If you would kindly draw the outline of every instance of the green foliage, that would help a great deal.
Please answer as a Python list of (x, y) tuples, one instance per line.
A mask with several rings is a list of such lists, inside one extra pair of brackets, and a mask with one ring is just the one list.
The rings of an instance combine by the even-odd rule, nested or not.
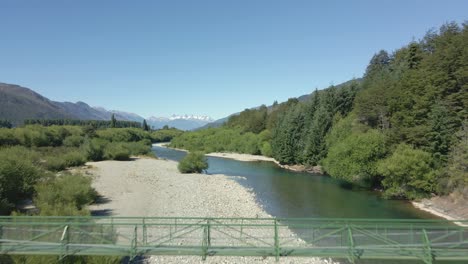
[(117, 121), (114, 114), (112, 114), (111, 118), (110, 127), (112, 128), (116, 128), (116, 123)]
[(0, 128), (12, 128), (12, 123), (10, 121), (6, 120), (4, 120), (0, 119)]
[(105, 156), (105, 152), (104, 152), (106, 147), (109, 142), (105, 140), (96, 138), (87, 141), (83, 146), (87, 161), (88, 160), (95, 161), (99, 161), (103, 160)]
[(112, 144), (107, 144), (104, 151), (104, 157), (105, 159), (116, 160), (129, 160), (130, 156), (130, 151), (125, 147), (123, 143), (114, 143)]
[(260, 149), (261, 155), (269, 157), (273, 156), (272, 155), (272, 151), (271, 144), (268, 142), (264, 142)]
[(196, 131), (186, 132), (175, 138), (171, 142), (170, 146), (177, 148), (186, 149), (190, 151), (200, 151), (208, 153), (213, 152), (233, 152), (253, 154), (260, 154), (260, 147), (265, 143), (261, 139), (267, 140), (268, 136), (268, 132), (258, 135), (251, 132), (243, 133), (239, 128), (235, 129), (231, 129), (224, 127), (212, 128)]
[(293, 164), (302, 162), (302, 153), (304, 142), (305, 125), (304, 123), (305, 115), (299, 104), (298, 107), (293, 107), (288, 110), (280, 120), (277, 127), (273, 131), (273, 136), (271, 144), (274, 158), (283, 164)]
[(36, 187), (37, 194), (35, 197), (34, 202), (40, 210), (40, 215), (46, 216), (75, 215), (90, 215), (85, 206), (94, 201), (97, 195), (95, 190), (91, 186), (91, 178), (76, 174), (70, 174), (66, 173), (59, 176), (52, 177), (45, 181), (40, 182)]
[(456, 139), (456, 144), (453, 145), (450, 151), (446, 170), (439, 181), (438, 189), (441, 193), (446, 194), (453, 192), (460, 194), (468, 198), (468, 124), (466, 121), (465, 123), (460, 131), (456, 133), (455, 137)]
[(66, 137), (63, 141), (63, 145), (67, 147), (78, 147), (82, 145), (84, 143), (85, 139), (83, 136), (77, 135), (73, 135)]
[(178, 168), (181, 173), (200, 173), (208, 168), (208, 164), (207, 160), (205, 156), (202, 152), (190, 152), (181, 160), (180, 161), (178, 165)]
[(267, 108), (264, 104), (260, 108), (256, 109), (246, 109), (239, 114), (231, 116), (227, 121), (226, 126), (232, 128), (239, 128), (243, 132), (251, 132), (257, 134), (264, 130), (266, 128), (267, 118)]
[(366, 186), (375, 186), (379, 180), (379, 175), (377, 172), (377, 162), (386, 156), (387, 152), (387, 148), (384, 135), (380, 132), (376, 130), (370, 130), (365, 133), (359, 132), (353, 133), (341, 140), (340, 140), (330, 147), (327, 156), (323, 161), (323, 166), (327, 173), (336, 178)]
[[(256, 154), (270, 155), (283, 164), (322, 165), (331, 176), (351, 182), (372, 186), (383, 187), (387, 197), (415, 198), (438, 190), (443, 193), (457, 190), (463, 193), (468, 193), (466, 185), (466, 142), (454, 135), (468, 119), (468, 43), (468, 24), (449, 23), (442, 26), (438, 32), (431, 31), (420, 42), (412, 42), (391, 54), (383, 50), (375, 54), (370, 61), (363, 79), (315, 92), (306, 100), (291, 99), (284, 103), (275, 103), (269, 108), (248, 109), (229, 119), (225, 127), (217, 130), (210, 129), (184, 134), (173, 139), (170, 146), (207, 152), (218, 151), (229, 151)], [(388, 150), (396, 150), (387, 158)], [(397, 163), (407, 156), (407, 162)], [(416, 162), (410, 167), (409, 160)]]
[(11, 129), (4, 128), (0, 128), (0, 146), (11, 146), (18, 145), (20, 144), (20, 140), (15, 136), (15, 130)]
[(435, 191), (436, 177), (437, 173), (434, 167), (433, 160), (430, 153), (417, 149), (405, 144), (400, 144), (396, 149), (391, 156), (378, 162), (377, 168), (378, 172), (383, 176), (382, 184), (385, 189), (384, 195), (391, 197), (415, 199), (427, 195), (427, 194)]
[[(109, 128), (112, 127), (112, 120), (92, 120), (70, 119), (24, 119), (24, 125), (30, 125), (53, 126), (53, 125), (60, 126), (73, 126), (92, 127), (95, 129)], [(114, 128), (131, 128), (129, 127), (138, 128), (142, 128), (141, 123), (133, 121), (127, 121), (115, 120)]]
[(35, 153), (23, 147), (10, 147), (6, 148), (0, 149), (0, 214), (9, 213), (14, 207), (16, 202), (23, 198), (31, 196), (34, 191), (34, 185), (40, 178), (44, 176), (44, 172), (36, 165), (39, 163), (39, 156)]
[(149, 133), (143, 130), (135, 128), (110, 128), (108, 129), (104, 129), (96, 131), (96, 133), (98, 137), (106, 140), (112, 142), (135, 142), (140, 141), (146, 139), (151, 140), (151, 137)]
[(174, 138), (179, 136), (184, 133), (184, 131), (174, 128), (167, 128), (169, 127), (161, 129), (151, 132), (151, 141), (155, 143), (162, 142), (168, 142), (172, 140)]
[(150, 130), (150, 128), (147, 123), (145, 119), (144, 118), (142, 126), (143, 130), (148, 131)]

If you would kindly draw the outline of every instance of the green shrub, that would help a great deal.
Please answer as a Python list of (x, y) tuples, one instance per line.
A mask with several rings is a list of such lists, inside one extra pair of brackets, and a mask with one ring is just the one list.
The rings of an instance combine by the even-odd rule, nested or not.
[(65, 161), (67, 167), (81, 166), (85, 164), (86, 163), (86, 159), (83, 153), (77, 150), (75, 151), (71, 151), (67, 153), (63, 156), (63, 158)]
[(107, 128), (109, 129), (105, 129), (96, 131), (97, 136), (100, 138), (113, 142), (135, 142), (140, 141), (144, 139), (151, 139), (150, 136), (149, 132), (136, 128)]
[(84, 137), (77, 135), (73, 135), (66, 137), (63, 141), (63, 145), (67, 147), (78, 147), (82, 145), (85, 139)]
[(13, 129), (1, 128), (0, 129), (0, 146), (8, 146), (19, 145), (20, 143), (19, 139), (15, 137), (14, 131)]
[(104, 159), (105, 149), (107, 145), (109, 142), (105, 140), (94, 138), (95, 139), (88, 140), (84, 145), (84, 149), (85, 155), (87, 160), (96, 161), (100, 161)]
[(66, 169), (67, 167), (67, 165), (65, 160), (63, 157), (55, 156), (47, 156), (44, 158), (45, 160), (43, 163), (43, 167), (48, 170), (53, 171), (61, 171)]
[(190, 152), (179, 162), (178, 167), (179, 171), (182, 173), (199, 173), (208, 168), (208, 163), (206, 158), (204, 154), (200, 152)]
[(97, 195), (96, 191), (91, 186), (91, 178), (83, 176), (79, 174), (64, 174), (62, 175), (53, 177), (46, 181), (39, 183), (36, 187), (37, 194), (34, 200), (35, 204), (40, 210), (40, 215), (90, 215), (86, 208), (84, 207), (94, 201)]
[(151, 146), (150, 148), (151, 143), (148, 145), (146, 141), (138, 141), (140, 142), (135, 142), (123, 143), (123, 144), (129, 151), (131, 155), (147, 155), (151, 153)]
[(385, 157), (387, 153), (387, 149), (385, 136), (377, 130), (370, 130), (366, 133), (358, 132), (353, 133), (330, 146), (327, 157), (323, 161), (323, 166), (328, 174), (332, 177), (365, 186), (373, 186), (378, 183), (377, 161)]
[(105, 159), (118, 160), (129, 160), (130, 156), (130, 151), (126, 148), (124, 143), (110, 143), (106, 146), (104, 156)]
[(36, 166), (38, 162), (38, 157), (36, 153), (23, 147), (16, 146), (8, 148), (0, 149), (0, 213), (9, 213), (14, 207), (16, 202), (21, 199), (31, 196), (34, 190), (34, 184), (46, 173)]
[(400, 144), (391, 156), (378, 162), (377, 168), (379, 173), (384, 176), (382, 184), (385, 189), (384, 195), (388, 197), (407, 198), (412, 199), (419, 198), (435, 191), (436, 183), (436, 171), (434, 167), (434, 163), (430, 153), (417, 149), (405, 144)]
[(264, 156), (271, 157), (272, 155), (272, 151), (271, 146), (269, 142), (264, 142), (261, 149), (261, 154)]

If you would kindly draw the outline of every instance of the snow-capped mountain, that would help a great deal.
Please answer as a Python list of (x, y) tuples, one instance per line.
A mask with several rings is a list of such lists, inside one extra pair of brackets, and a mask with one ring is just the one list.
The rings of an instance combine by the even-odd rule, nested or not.
[(214, 120), (212, 118), (208, 116), (194, 115), (190, 115), (184, 114), (186, 115), (172, 115), (167, 119), (172, 120), (182, 119), (187, 120), (197, 120), (210, 122)]
[(169, 117), (158, 117), (152, 116), (147, 119), (148, 124), (154, 129), (158, 129), (165, 126), (174, 127), (183, 130), (192, 130), (198, 128), (207, 124), (213, 121), (212, 117), (197, 115), (190, 115), (184, 114), (186, 115), (172, 115)]

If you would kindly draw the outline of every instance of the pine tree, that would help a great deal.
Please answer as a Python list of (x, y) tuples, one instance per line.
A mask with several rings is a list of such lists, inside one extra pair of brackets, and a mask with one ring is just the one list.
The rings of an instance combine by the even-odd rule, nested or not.
[(144, 130), (147, 131), (151, 130), (150, 129), (145, 119), (143, 121), (143, 125), (142, 125)]
[(111, 119), (111, 128), (115, 128), (116, 126), (117, 121), (116, 120), (114, 114), (112, 114)]

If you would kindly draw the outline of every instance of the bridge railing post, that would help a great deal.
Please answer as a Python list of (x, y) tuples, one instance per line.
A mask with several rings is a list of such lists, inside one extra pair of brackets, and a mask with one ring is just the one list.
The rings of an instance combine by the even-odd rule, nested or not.
[(138, 229), (137, 230), (137, 225), (134, 226), (133, 238), (131, 242), (131, 251), (130, 262), (132, 262), (135, 258), (137, 255), (137, 246), (138, 240), (137, 242), (138, 237), (137, 233)]
[(348, 258), (350, 262), (354, 264), (355, 262), (356, 257), (354, 253), (355, 251), (355, 247), (354, 240), (351, 227), (347, 223), (348, 239), (349, 244), (348, 247)]
[(429, 239), (425, 228), (423, 228), (422, 231), (422, 238), (424, 246), (424, 252), (423, 257), (424, 257), (423, 261), (427, 264), (432, 264), (434, 259), (434, 255), (433, 255), (431, 243)]
[(69, 225), (66, 225), (63, 230), (60, 242), (61, 244), (61, 251), (59, 259), (61, 263), (62, 262), (63, 262), (65, 258), (68, 254), (69, 250), (70, 235), (69, 234)]
[(203, 229), (202, 248), (202, 260), (206, 260), (206, 258), (208, 254), (208, 249), (211, 245), (210, 223), (210, 219), (206, 219), (206, 223), (204, 224), (203, 225)]
[(274, 220), (274, 236), (275, 254), (275, 260), (278, 261), (279, 261), (280, 253), (279, 236), (278, 231), (278, 221), (276, 217)]

